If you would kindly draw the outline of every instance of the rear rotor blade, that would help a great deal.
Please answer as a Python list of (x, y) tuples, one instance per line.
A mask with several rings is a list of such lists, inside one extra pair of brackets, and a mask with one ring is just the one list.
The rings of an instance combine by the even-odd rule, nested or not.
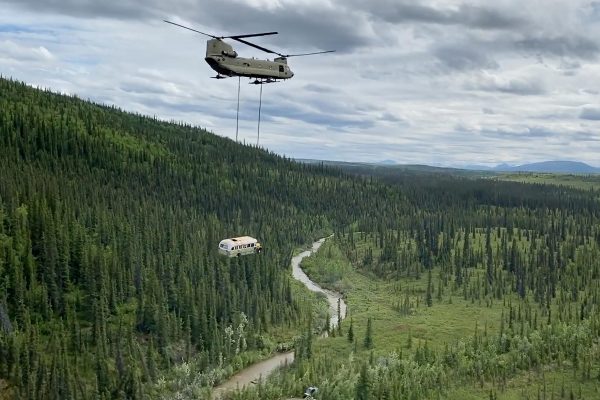
[(219, 37), (209, 34), (202, 32), (186, 26), (176, 23), (166, 20), (162, 20), (165, 22), (182, 28), (198, 33), (208, 36), (213, 38), (218, 39)]
[(327, 51), (323, 51), (307, 53), (295, 54), (285, 55), (283, 56), (287, 58), (291, 57), (304, 56), (322, 54), (335, 52), (335, 50), (329, 50)]
[(234, 36), (230, 37), (230, 38), (239, 42), (243, 43), (247, 45), (258, 49), (268, 53), (275, 54), (282, 56), (284, 56), (282, 54), (268, 49), (266, 48), (247, 41), (239, 38), (240, 37), (232, 37)]

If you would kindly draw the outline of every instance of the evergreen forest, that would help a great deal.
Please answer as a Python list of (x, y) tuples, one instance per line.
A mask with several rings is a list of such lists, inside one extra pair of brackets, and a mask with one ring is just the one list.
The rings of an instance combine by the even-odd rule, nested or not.
[[(167, 122), (0, 78), (0, 399), (94, 399), (209, 398), (210, 388), (244, 367), (275, 352), (295, 348), (296, 362), (252, 389), (231, 394), (230, 399), (282, 399), (297, 396), (308, 385), (320, 386), (319, 399), (425, 399), (600, 398), (600, 195), (595, 188), (503, 181), (492, 177), (389, 168), (343, 167), (298, 163), (256, 147), (244, 146), (185, 123)], [(303, 245), (333, 233), (321, 250), (302, 264), (313, 280), (345, 295), (349, 317), (325, 339), (313, 335), (327, 329), (322, 299), (310, 295), (291, 278), (290, 259)], [(261, 240), (263, 254), (229, 259), (217, 253), (220, 239), (246, 234)]]

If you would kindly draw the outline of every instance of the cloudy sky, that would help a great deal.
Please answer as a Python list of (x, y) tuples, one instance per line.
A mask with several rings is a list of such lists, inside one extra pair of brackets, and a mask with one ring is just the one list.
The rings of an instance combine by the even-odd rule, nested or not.
[[(193, 123), (224, 136), (235, 138), (237, 78), (221, 80), (209, 79), (215, 74), (204, 61), (205, 37), (161, 22), (165, 18), (218, 35), (279, 31), (279, 35), (254, 39), (255, 43), (288, 53), (336, 49), (337, 53), (289, 59), (295, 75), (290, 81), (264, 85), (260, 145), (290, 157), (361, 161), (395, 160), (400, 163), (422, 163), (457, 166), (472, 164), (520, 163), (547, 160), (580, 160), (600, 167), (600, 0), (499, 0), (493, 1), (411, 0), (0, 0), (0, 74), (30, 83), (157, 117)], [(259, 87), (242, 78), (240, 113), (240, 140), (256, 144)], [(267, 54), (236, 43), (235, 48), (241, 56), (266, 58)]]

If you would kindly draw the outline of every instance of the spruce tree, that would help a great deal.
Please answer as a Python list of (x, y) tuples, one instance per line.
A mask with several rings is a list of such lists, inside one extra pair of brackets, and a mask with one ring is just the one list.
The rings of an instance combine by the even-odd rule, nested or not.
[(350, 343), (352, 343), (354, 340), (353, 323), (353, 319), (351, 318), (350, 324), (347, 335), (347, 338)]
[(367, 326), (364, 340), (363, 344), (366, 349), (370, 349), (373, 348), (372, 327), (372, 322), (370, 316), (367, 321)]
[(355, 387), (355, 400), (369, 400), (370, 386), (367, 364), (363, 362), (357, 383)]
[(431, 270), (428, 270), (428, 278), (426, 294), (426, 303), (428, 307), (432, 307), (433, 303), (432, 296), (432, 275)]

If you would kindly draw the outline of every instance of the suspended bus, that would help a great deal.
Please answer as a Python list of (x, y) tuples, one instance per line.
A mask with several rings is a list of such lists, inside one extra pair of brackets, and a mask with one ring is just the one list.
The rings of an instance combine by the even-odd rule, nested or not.
[(252, 254), (260, 253), (262, 251), (262, 247), (260, 243), (254, 238), (247, 236), (241, 236), (243, 237), (238, 237), (226, 239), (222, 240), (219, 244), (219, 253), (231, 257)]

